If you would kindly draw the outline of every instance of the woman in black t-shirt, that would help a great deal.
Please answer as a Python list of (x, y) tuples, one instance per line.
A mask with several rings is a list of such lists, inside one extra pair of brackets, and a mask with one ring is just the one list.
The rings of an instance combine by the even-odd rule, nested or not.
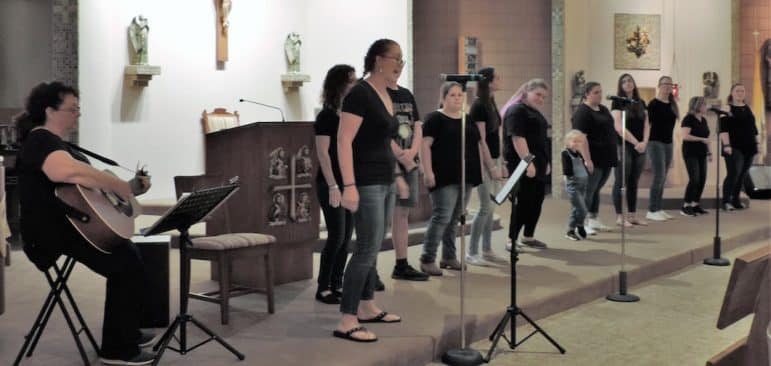
[[(611, 113), (614, 119), (614, 126), (618, 136), (618, 152), (620, 161), (623, 153), (624, 169), (620, 165), (615, 168), (615, 180), (612, 193), (613, 202), (617, 217), (616, 223), (628, 227), (635, 225), (646, 225), (644, 218), (636, 218), (636, 211), (638, 182), (645, 164), (646, 149), (650, 133), (650, 124), (648, 120), (645, 102), (641, 99), (633, 77), (626, 73), (621, 75), (618, 81), (617, 96), (627, 98), (633, 102), (621, 102), (614, 100), (611, 107)], [(622, 217), (622, 182), (625, 183), (628, 216), (626, 218)], [(626, 111), (626, 127), (622, 126), (622, 111)], [(622, 170), (624, 174), (622, 179)]]
[(703, 96), (694, 96), (689, 102), (689, 109), (688, 113), (681, 123), (681, 128), (683, 137), (682, 154), (687, 170), (689, 179), (685, 192), (684, 203), (680, 213), (685, 216), (694, 216), (708, 213), (700, 207), (699, 202), (706, 182), (707, 166), (707, 160), (712, 161), (712, 155), (709, 148), (709, 141), (710, 130), (704, 117), (707, 111), (707, 105)]
[(737, 83), (732, 86), (727, 100), (728, 104), (723, 110), (731, 113), (731, 116), (721, 116), (719, 120), (719, 128), (722, 147), (721, 155), (725, 158), (727, 173), (723, 183), (723, 209), (728, 210), (741, 209), (745, 208), (740, 199), (741, 186), (755, 156), (758, 152), (758, 132), (755, 122), (755, 118), (749, 106), (745, 104), (745, 98), (746, 92), (743, 84)]
[(339, 122), (339, 112), (343, 97), (356, 82), (355, 72), (354, 68), (348, 65), (335, 65), (328, 71), (323, 84), (323, 108), (317, 116), (314, 125), (316, 150), (319, 162), (319, 170), (316, 178), (318, 199), (324, 216), (328, 235), (324, 248), (321, 253), (318, 280), (318, 286), (315, 297), (319, 301), (329, 304), (339, 304), (342, 293), (342, 277), (347, 257), (347, 249), (353, 230), (353, 214), (340, 205), (342, 180), (337, 155), (337, 137)]
[(589, 174), (586, 193), (586, 205), (588, 210), (586, 228), (587, 233), (592, 234), (598, 231), (606, 231), (611, 229), (599, 221), (598, 215), (599, 207), (600, 191), (608, 179), (612, 168), (616, 166), (618, 160), (616, 142), (618, 135), (614, 127), (614, 120), (610, 112), (601, 102), (603, 96), (601, 85), (596, 82), (588, 82), (583, 93), (583, 101), (577, 108), (572, 118), (573, 127), (587, 135), (588, 145), (582, 152)]
[(650, 140), (648, 144), (648, 154), (653, 172), (653, 178), (650, 189), (649, 208), (646, 218), (652, 221), (665, 221), (673, 218), (662, 207), (663, 192), (667, 174), (672, 162), (673, 146), (673, 131), (679, 113), (677, 104), (672, 93), (673, 89), (672, 79), (667, 76), (661, 76), (658, 82), (658, 92), (655, 98), (648, 105), (648, 117), (651, 125)]
[[(513, 172), (519, 162), (530, 155), (535, 157), (528, 166), (525, 175), (520, 178), (518, 191), (512, 197), (512, 212), (510, 216), (509, 237), (516, 250), (524, 245), (539, 249), (547, 248), (546, 244), (534, 238), (534, 234), (540, 215), (545, 194), (545, 188), (548, 176), (551, 170), (550, 155), (547, 145), (547, 136), (548, 122), (537, 108), (542, 108), (549, 89), (545, 81), (541, 79), (531, 79), (522, 85), (501, 110), (504, 123), (504, 156), (509, 171)], [(519, 233), (524, 226), (524, 231), (522, 239), (518, 240)]]
[(136, 246), (127, 239), (124, 245), (116, 245), (111, 253), (102, 252), (83, 238), (67, 219), (54, 189), (61, 184), (73, 184), (112, 191), (125, 198), (146, 192), (150, 185), (149, 177), (138, 176), (128, 182), (91, 167), (84, 156), (71, 150), (64, 140), (76, 127), (80, 113), (78, 93), (75, 89), (58, 82), (38, 84), (30, 93), (23, 114), (16, 119), (22, 145), (17, 158), (21, 213), (21, 232), (24, 242), (24, 252), (40, 270), (46, 271), (62, 253), (75, 259), (107, 279), (102, 341), (100, 356), (104, 362), (121, 363), (140, 365), (152, 363), (152, 354), (141, 351), (139, 345), (152, 340), (152, 335), (141, 333), (139, 329), (142, 316), (142, 300), (146, 295), (144, 266)]
[[(492, 231), (494, 207), (489, 195), (494, 192), (495, 181), (507, 175), (503, 167), (499, 167), (497, 163), (500, 156), (501, 144), (501, 118), (494, 97), (494, 92), (498, 90), (501, 82), (499, 76), (492, 67), (486, 67), (479, 70), (479, 74), (483, 75), (485, 79), (478, 82), (477, 98), (470, 107), (470, 121), (476, 125), (482, 137), (480, 141), (480, 148), (483, 170), (482, 174), (483, 182), (477, 188), (479, 199), (479, 210), (473, 219), (466, 262), (472, 265), (486, 265), (490, 262), (499, 263), (505, 263), (506, 259), (496, 254), (492, 249)], [(480, 257), (478, 249), (480, 239), (482, 243), (482, 252)]]
[(359, 342), (372, 342), (377, 340), (376, 335), (359, 324), (363, 322), (379, 322), (392, 323), (401, 321), (400, 317), (382, 311), (374, 301), (374, 291), (377, 280), (375, 265), (390, 217), (394, 199), (392, 187), (397, 162), (390, 147), (398, 124), (394, 116), (393, 105), (386, 86), (395, 84), (404, 64), (401, 48), (394, 40), (380, 39), (371, 45), (365, 57), (364, 73), (367, 77), (354, 85), (343, 100), (338, 133), (338, 156), (343, 185), (342, 206), (355, 213), (356, 244), (345, 271), (343, 282), (343, 291), (340, 308), (343, 315), (332, 335), (336, 337)]
[[(463, 94), (461, 85), (456, 82), (445, 82), (441, 88), (441, 102), (440, 109), (430, 113), (424, 118), (422, 150), (421, 160), (424, 172), (424, 183), (429, 190), (432, 204), (432, 215), (427, 227), (421, 259), (421, 270), (430, 275), (439, 276), (443, 273), (435, 264), (437, 249), (441, 240), (442, 244), (442, 257), (439, 267), (460, 271), (461, 266), (456, 257), (455, 239), (457, 223), (468, 202), (472, 187), (479, 185), (482, 180), (481, 176), (479, 148), (480, 138), (479, 132), (475, 125), (470, 123), (466, 124), (465, 159), (465, 190), (461, 192), (461, 150), (462, 100)], [(466, 121), (471, 121), (467, 116)]]

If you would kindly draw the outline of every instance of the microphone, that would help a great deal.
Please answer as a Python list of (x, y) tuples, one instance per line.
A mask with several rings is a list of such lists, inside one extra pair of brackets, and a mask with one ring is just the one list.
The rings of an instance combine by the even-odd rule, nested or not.
[(612, 95), (607, 95), (606, 99), (609, 100), (622, 103), (638, 103), (638, 101), (637, 100), (625, 97), (618, 96)]
[(730, 113), (715, 107), (710, 107), (708, 110), (713, 112), (717, 114), (719, 116), (732, 116), (732, 114)]
[(239, 99), (239, 102), (246, 102), (259, 105), (270, 108), (278, 110), (280, 113), (282, 118), (282, 122), (286, 122), (284, 116), (283, 112), (281, 108), (275, 106), (262, 103), (250, 100), (243, 99)]
[(472, 81), (482, 81), (487, 79), (481, 74), (440, 74), (440, 78), (442, 81), (453, 82), (457, 82), (463, 84)]

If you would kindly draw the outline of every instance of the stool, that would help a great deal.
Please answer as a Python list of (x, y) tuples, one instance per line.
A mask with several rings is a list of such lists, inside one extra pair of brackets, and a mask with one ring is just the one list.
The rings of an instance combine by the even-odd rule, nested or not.
[[(32, 327), (29, 332), (25, 337), (25, 341), (14, 362), (14, 366), (19, 365), (22, 357), (26, 352), (26, 357), (31, 357), (34, 350), (56, 305), (60, 308), (75, 341), (82, 359), (85, 365), (90, 365), (89, 361), (80, 338), (80, 333), (85, 333), (89, 341), (98, 355), (99, 349), (91, 332), (87, 326), (71, 293), (67, 285), (67, 281), (76, 263), (74, 259), (68, 256), (66, 256), (63, 264), (60, 268), (55, 262), (51, 267), (55, 275), (50, 274), (50, 269), (43, 271), (51, 289)], [(79, 329), (77, 329), (61, 297), (62, 292), (65, 294), (73, 311), (77, 318)]]

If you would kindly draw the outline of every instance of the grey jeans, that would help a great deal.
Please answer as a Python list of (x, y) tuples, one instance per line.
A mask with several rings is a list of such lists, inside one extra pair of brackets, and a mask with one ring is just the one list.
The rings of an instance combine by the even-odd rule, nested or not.
[(647, 151), (651, 162), (651, 167), (653, 171), (653, 178), (650, 189), (649, 208), (649, 212), (656, 212), (661, 210), (661, 206), (663, 195), (664, 186), (666, 181), (667, 173), (671, 165), (673, 152), (673, 148), (672, 143), (668, 144), (657, 141), (650, 141), (647, 147)]
[(345, 314), (357, 314), (358, 307), (360, 300), (373, 300), (377, 276), (376, 267), (376, 259), (387, 229), (390, 224), (392, 210), (394, 203), (394, 197), (392, 185), (369, 185), (367, 186), (357, 186), (360, 198), (358, 209), (355, 214), (356, 241), (352, 249), (352, 254), (346, 267), (343, 279), (343, 293), (340, 307), (340, 311)]
[(585, 201), (588, 212), (588, 217), (592, 218), (596, 218), (599, 210), (600, 191), (606, 183), (609, 177), (611, 169), (610, 167), (602, 168), (595, 166), (593, 172), (589, 174), (586, 190)]
[(467, 186), (465, 192), (465, 202), (461, 202), (460, 197), (461, 188), (459, 184), (454, 184), (438, 188), (431, 192), (430, 196), (432, 203), (432, 215), (427, 228), (424, 241), (423, 251), (421, 258), (421, 263), (431, 263), (435, 262), (438, 247), (441, 239), (442, 245), (442, 259), (447, 260), (456, 259), (456, 254), (455, 239), (457, 226), (460, 216), (468, 202), (471, 190), (471, 187)]
[(568, 229), (572, 230), (579, 226), (583, 226), (588, 211), (586, 204), (586, 193), (588, 178), (576, 178), (568, 177), (566, 180), (566, 191), (570, 200), (571, 206), (570, 215), (568, 221)]
[(493, 219), (494, 209), (493, 202), (489, 195), (494, 192), (494, 181), (486, 169), (482, 174), (483, 179), (483, 183), (476, 187), (479, 197), (479, 210), (474, 218), (471, 226), (470, 241), (468, 251), (470, 255), (478, 255), (479, 241), (481, 237), (483, 251), (491, 251), (491, 237), (493, 225)]

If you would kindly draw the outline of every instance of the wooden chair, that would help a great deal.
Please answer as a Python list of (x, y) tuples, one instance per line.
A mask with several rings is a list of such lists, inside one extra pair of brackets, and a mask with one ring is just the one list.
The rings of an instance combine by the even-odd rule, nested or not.
[(227, 111), (225, 108), (215, 108), (212, 112), (208, 112), (204, 109), (201, 121), (204, 134), (210, 133), (225, 129), (236, 127), (240, 126), (240, 117), (237, 111), (232, 113)]
[[(205, 260), (217, 263), (218, 271), (219, 290), (202, 293), (188, 293), (191, 298), (220, 304), (222, 324), (228, 324), (229, 314), (229, 302), (230, 298), (258, 292), (267, 294), (268, 313), (274, 314), (273, 268), (272, 253), (273, 244), (276, 239), (270, 235), (255, 233), (230, 233), (229, 218), (227, 212), (227, 202), (218, 209), (209, 220), (224, 220), (226, 232), (210, 236), (192, 238), (193, 246), (188, 252), (191, 259)], [(263, 257), (265, 265), (265, 288), (259, 289), (236, 285), (231, 283), (232, 263), (234, 259), (245, 260), (253, 259)], [(221, 176), (207, 175), (198, 176), (174, 176), (177, 199), (185, 192), (191, 192), (197, 189), (221, 185), (225, 181)], [(207, 235), (213, 234), (207, 230)]]

